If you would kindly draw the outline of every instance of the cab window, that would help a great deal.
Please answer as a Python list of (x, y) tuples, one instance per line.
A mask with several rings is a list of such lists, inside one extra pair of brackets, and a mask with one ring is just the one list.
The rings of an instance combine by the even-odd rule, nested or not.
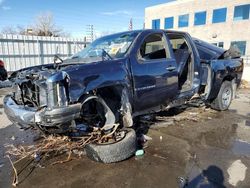
[(152, 34), (145, 38), (145, 39), (140, 48), (139, 58), (145, 60), (154, 60), (158, 59), (169, 58), (169, 49), (166, 48), (167, 44), (162, 34)]

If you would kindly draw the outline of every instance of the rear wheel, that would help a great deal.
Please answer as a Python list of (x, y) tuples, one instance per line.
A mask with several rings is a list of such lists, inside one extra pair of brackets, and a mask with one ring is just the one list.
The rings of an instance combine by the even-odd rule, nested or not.
[(216, 110), (223, 111), (228, 109), (231, 103), (233, 96), (233, 89), (232, 85), (230, 81), (224, 81), (221, 86), (220, 90), (217, 96), (211, 104), (211, 108), (215, 109)]

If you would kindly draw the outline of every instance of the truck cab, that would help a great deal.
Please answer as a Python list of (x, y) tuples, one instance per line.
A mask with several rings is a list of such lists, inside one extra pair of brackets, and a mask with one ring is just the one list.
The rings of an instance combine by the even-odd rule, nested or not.
[[(191, 37), (188, 33), (184, 32), (160, 30), (146, 30), (137, 38), (137, 42), (132, 51), (131, 62), (131, 72), (133, 80), (134, 102), (134, 108), (137, 114), (145, 113), (145, 110), (153, 112), (182, 104), (191, 99), (195, 94), (201, 97), (205, 103), (210, 104), (217, 110), (223, 110), (227, 109), (229, 105), (227, 105), (223, 108), (214, 107), (213, 102), (219, 94), (221, 86), (225, 80), (229, 82), (232, 88), (232, 96), (234, 96), (236, 88), (240, 83), (243, 66), (242, 60), (235, 50), (232, 50), (234, 55), (227, 55), (228, 51), (217, 47), (203, 41)], [(230, 93), (227, 99), (230, 100)], [(237, 71), (234, 70), (237, 66)]]
[(136, 44), (132, 50), (132, 54), (130, 62), (132, 79), (133, 77), (134, 105), (135, 111), (142, 111), (149, 108), (153, 109), (160, 104), (162, 107), (166, 106), (174, 100), (184, 97), (187, 98), (191, 97), (194, 93), (198, 92), (200, 86), (201, 78), (200, 58), (196, 48), (193, 43), (189, 34), (181, 32), (175, 32), (160, 30), (149, 30), (144, 32), (138, 38)]

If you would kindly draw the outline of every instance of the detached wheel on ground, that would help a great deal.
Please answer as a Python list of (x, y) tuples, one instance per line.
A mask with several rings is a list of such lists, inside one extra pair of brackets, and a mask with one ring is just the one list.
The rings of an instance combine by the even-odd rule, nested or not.
[(122, 138), (117, 141), (112, 143), (102, 144), (94, 143), (92, 144), (88, 144), (85, 148), (86, 153), (89, 158), (95, 161), (99, 162), (108, 163), (112, 163), (125, 160), (126, 159), (130, 157), (135, 154), (136, 148), (136, 135), (134, 130), (132, 129), (124, 129), (122, 130), (121, 130), (124, 135)]
[(221, 86), (220, 90), (216, 98), (211, 104), (211, 108), (212, 108), (216, 110), (223, 111), (228, 109), (231, 103), (233, 96), (233, 90), (232, 83), (229, 81), (224, 81)]

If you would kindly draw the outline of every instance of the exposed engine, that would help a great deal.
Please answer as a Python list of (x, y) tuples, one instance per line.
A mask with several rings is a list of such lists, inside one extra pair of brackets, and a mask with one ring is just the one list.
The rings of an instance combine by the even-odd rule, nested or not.
[[(17, 103), (17, 104), (38, 109), (45, 107), (54, 107), (67, 105), (69, 100), (68, 97), (68, 79), (67, 75), (62, 71), (58, 71), (54, 69), (42, 68), (33, 68), (35, 69), (24, 70), (20, 72), (16, 73), (15, 77), (12, 79), (15, 83), (14, 88), (13, 98)], [(52, 77), (55, 75), (57, 76), (63, 73), (59, 80)]]

